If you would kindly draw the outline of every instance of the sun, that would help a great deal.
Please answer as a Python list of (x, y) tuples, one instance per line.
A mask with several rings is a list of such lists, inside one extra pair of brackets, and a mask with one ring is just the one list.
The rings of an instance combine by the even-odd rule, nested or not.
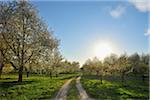
[(95, 47), (95, 56), (100, 57), (98, 58), (103, 59), (107, 56), (112, 53), (112, 47), (107, 43), (98, 43), (100, 44), (96, 44)]

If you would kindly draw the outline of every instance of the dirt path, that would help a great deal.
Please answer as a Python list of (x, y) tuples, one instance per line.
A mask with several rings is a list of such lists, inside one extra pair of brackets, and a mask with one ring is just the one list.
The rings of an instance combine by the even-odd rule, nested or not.
[(79, 100), (91, 100), (82, 86), (80, 82), (80, 78), (82, 77), (78, 77), (76, 80), (76, 86), (79, 92)]
[(66, 100), (67, 93), (70, 87), (70, 84), (73, 79), (71, 79), (67, 81), (61, 88), (54, 99), (52, 100)]

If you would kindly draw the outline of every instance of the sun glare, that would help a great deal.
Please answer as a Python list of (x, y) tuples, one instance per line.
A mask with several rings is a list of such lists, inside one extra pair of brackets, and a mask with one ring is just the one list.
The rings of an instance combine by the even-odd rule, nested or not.
[(100, 57), (98, 58), (102, 59), (112, 53), (112, 48), (109, 44), (105, 43), (100, 43), (96, 45), (95, 46), (95, 56)]

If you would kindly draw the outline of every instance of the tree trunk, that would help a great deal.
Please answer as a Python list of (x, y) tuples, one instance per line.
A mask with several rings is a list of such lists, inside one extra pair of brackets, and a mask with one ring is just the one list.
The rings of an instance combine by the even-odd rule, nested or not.
[(29, 76), (29, 71), (27, 71), (26, 73), (27, 79)]
[(0, 64), (0, 80), (1, 78), (2, 72), (4, 65), (5, 64)]
[(58, 77), (58, 74), (56, 72), (56, 77)]
[(50, 77), (52, 80), (52, 72), (50, 72)]
[(135, 71), (134, 74), (135, 78), (137, 76)]
[(23, 66), (21, 66), (19, 70), (19, 73), (18, 82), (22, 82), (22, 78), (23, 70)]
[(145, 82), (145, 80), (146, 76), (144, 75), (142, 75), (142, 81)]
[(126, 74), (122, 73), (121, 79), (123, 84), (124, 80), (125, 82), (124, 75)]
[(100, 77), (101, 83), (102, 85), (102, 79), (103, 79), (102, 75)]

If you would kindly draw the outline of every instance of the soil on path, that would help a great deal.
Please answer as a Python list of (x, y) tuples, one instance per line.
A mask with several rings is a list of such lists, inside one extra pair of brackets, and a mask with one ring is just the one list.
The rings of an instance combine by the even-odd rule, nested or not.
[(66, 100), (68, 89), (69, 91), (70, 85), (70, 84), (73, 79), (69, 79), (61, 88), (54, 99), (52, 100)]
[(80, 82), (80, 78), (82, 77), (78, 77), (76, 80), (76, 86), (79, 92), (79, 100), (91, 100), (93, 99), (90, 99), (86, 92), (82, 86)]
[[(70, 88), (71, 88), (70, 85), (71, 82), (74, 78), (70, 79), (60, 88), (60, 89), (55, 97), (56, 98), (51, 99), (54, 100), (66, 100), (67, 98), (67, 94)], [(76, 78), (76, 86), (78, 90), (79, 94), (78, 98), (80, 99), (78, 100), (94, 100), (90, 98), (89, 97), (86, 92), (82, 86), (80, 82), (80, 78), (82, 78), (80, 76)]]

